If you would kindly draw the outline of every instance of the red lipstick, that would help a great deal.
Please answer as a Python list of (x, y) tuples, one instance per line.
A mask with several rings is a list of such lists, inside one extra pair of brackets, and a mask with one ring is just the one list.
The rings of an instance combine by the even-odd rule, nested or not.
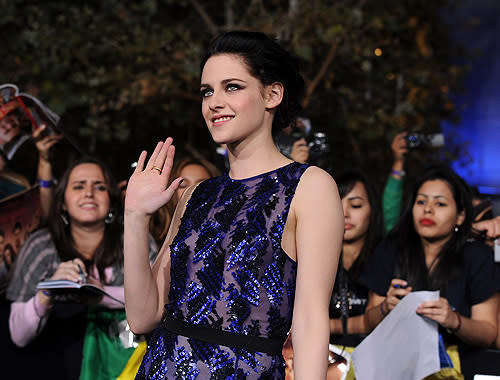
[(433, 220), (426, 218), (424, 218), (419, 221), (421, 225), (426, 226), (434, 226), (436, 224)]

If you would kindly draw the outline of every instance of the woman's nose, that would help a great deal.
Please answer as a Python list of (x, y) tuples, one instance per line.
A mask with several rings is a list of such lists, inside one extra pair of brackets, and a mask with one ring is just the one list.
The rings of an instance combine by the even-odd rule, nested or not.
[(86, 188), (85, 192), (85, 196), (88, 197), (93, 197), (93, 187), (90, 186)]
[(213, 95), (209, 98), (209, 107), (211, 110), (215, 110), (223, 108), (223, 103), (222, 96), (218, 94), (220, 93), (214, 91)]

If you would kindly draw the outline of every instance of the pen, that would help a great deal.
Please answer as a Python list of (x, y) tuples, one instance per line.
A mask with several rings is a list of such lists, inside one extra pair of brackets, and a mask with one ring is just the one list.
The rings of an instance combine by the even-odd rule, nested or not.
[(408, 285), (404, 285), (394, 284), (393, 287), (397, 289), (398, 288), (402, 288), (404, 289), (408, 287)]
[(79, 269), (80, 279), (81, 279), (81, 283), (86, 283), (86, 277), (80, 265), (78, 264), (77, 264)]

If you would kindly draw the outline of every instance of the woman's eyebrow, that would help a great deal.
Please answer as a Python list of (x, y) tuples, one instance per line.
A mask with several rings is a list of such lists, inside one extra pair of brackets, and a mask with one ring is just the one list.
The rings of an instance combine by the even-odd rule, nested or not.
[[(220, 83), (224, 85), (231, 82), (236, 81), (242, 82), (245, 83), (247, 82), (242, 79), (236, 78), (226, 78), (228, 79), (223, 79)], [(200, 84), (200, 88), (209, 88), (212, 86), (210, 85), (205, 83), (201, 83), (203, 84)]]
[(435, 198), (433, 199), (440, 198), (447, 199), (447, 197), (443, 195), (440, 195), (430, 196), (426, 194), (420, 193), (418, 193), (417, 196), (419, 196), (427, 198)]
[(353, 197), (349, 197), (348, 200), (359, 200), (357, 199), (361, 200), (364, 200), (364, 198), (360, 196), (351, 196)]

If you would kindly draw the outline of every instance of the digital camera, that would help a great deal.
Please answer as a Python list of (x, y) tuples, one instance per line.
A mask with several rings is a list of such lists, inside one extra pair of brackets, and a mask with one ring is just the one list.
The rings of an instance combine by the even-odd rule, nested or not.
[(406, 139), (408, 144), (408, 148), (411, 150), (416, 149), (437, 148), (445, 146), (444, 136), (442, 133), (430, 134), (425, 134), (418, 132), (411, 132), (407, 134)]

